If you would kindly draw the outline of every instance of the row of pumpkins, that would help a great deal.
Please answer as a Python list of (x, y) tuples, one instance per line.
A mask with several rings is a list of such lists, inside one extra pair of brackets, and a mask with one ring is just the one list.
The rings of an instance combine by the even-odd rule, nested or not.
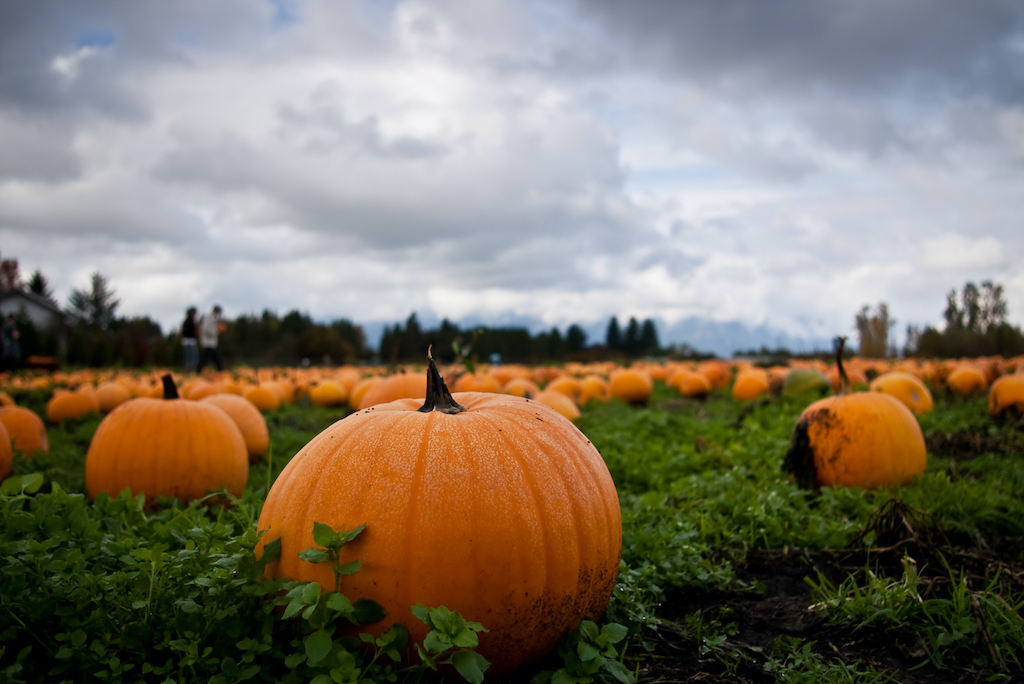
[[(312, 532), (315, 522), (348, 529), (366, 523), (366, 532), (342, 549), (338, 562), (361, 561), (361, 572), (345, 577), (341, 587), (348, 596), (372, 598), (385, 607), (387, 619), (359, 629), (378, 635), (400, 621), (417, 643), (426, 637), (426, 626), (408, 617), (411, 604), (444, 605), (489, 628), (480, 637), (478, 652), (492, 662), (488, 675), (508, 672), (549, 652), (565, 631), (602, 612), (616, 582), (621, 544), (621, 518), (615, 486), (598, 451), (565, 415), (537, 399), (548, 391), (572, 400), (615, 397), (643, 404), (657, 377), (693, 397), (692, 386), (726, 387), (736, 371), (732, 390), (757, 369), (723, 363), (646, 365), (625, 369), (587, 367), (576, 373), (509, 367), (458, 377), (450, 393), (431, 359), (426, 374), (408, 372), (370, 381), (345, 371), (319, 374), (290, 371), (260, 378), (245, 390), (230, 376), (186, 380), (179, 391), (169, 373), (161, 378), (158, 399), (149, 379), (136, 381), (140, 396), (118, 403), (99, 425), (86, 458), (86, 483), (90, 496), (123, 488), (193, 500), (220, 486), (239, 496), (245, 485), (250, 457), (258, 459), (223, 400), (242, 406), (262, 422), (252, 390), (262, 388), (284, 402), (305, 391), (315, 403), (318, 389), (332, 387), (332, 404), (355, 401), (362, 409), (327, 428), (292, 458), (267, 495), (257, 527), (265, 532), (256, 550), (262, 554), (270, 543), (280, 543), (278, 556), (266, 566), (268, 575), (319, 582), (327, 590), (337, 589), (341, 580), (328, 565), (300, 561), (299, 552), (316, 544)], [(891, 486), (902, 484), (924, 469), (924, 437), (910, 407), (880, 384), (874, 392), (849, 392), (858, 363), (849, 363), (850, 373), (838, 363), (839, 394), (813, 402), (801, 415), (785, 462), (804, 486), (846, 485)], [(45, 446), (43, 421), (26, 409), (13, 406), (0, 409), (0, 430), (8, 429), (17, 448), (27, 452), (22, 424), (35, 417), (35, 433)], [(1017, 410), (1024, 410), (1024, 373), (993, 378), (989, 404), (1007, 395)], [(778, 384), (786, 392), (814, 386), (812, 374), (829, 371), (812, 368), (788, 368)], [(916, 392), (929, 392), (920, 374), (909, 373)]]

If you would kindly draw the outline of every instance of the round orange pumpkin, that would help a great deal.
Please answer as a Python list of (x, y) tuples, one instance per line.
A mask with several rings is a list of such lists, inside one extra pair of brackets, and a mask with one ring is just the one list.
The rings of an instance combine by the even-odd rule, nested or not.
[(915, 375), (905, 371), (891, 371), (875, 378), (869, 385), (870, 391), (882, 392), (892, 395), (901, 401), (917, 415), (923, 415), (932, 411), (934, 406), (932, 395), (922, 380)]
[(69, 420), (78, 420), (87, 415), (99, 412), (99, 407), (94, 393), (77, 391), (73, 392), (61, 391), (54, 393), (53, 397), (47, 402), (46, 413), (47, 420), (52, 423), (59, 423)]
[(335, 577), (328, 565), (303, 562), (297, 554), (314, 545), (312, 530), (315, 522), (351, 529), (365, 523), (365, 533), (341, 549), (341, 562), (361, 560), (362, 570), (341, 580), (341, 589), (350, 599), (373, 598), (388, 612), (385, 620), (359, 629), (376, 635), (402, 622), (417, 643), (425, 637), (428, 629), (409, 613), (412, 605), (444, 606), (484, 625), (477, 650), (492, 663), (487, 675), (509, 671), (548, 653), (566, 631), (602, 612), (616, 581), (621, 543), (621, 518), (615, 487), (599, 453), (571, 422), (538, 402), (503, 394), (479, 393), (449, 394), (431, 361), (427, 400), (407, 399), (370, 407), (339, 421), (311, 441), (290, 461), (268, 494), (257, 527), (266, 531), (257, 548), (280, 538), (280, 557), (266, 568), (269, 576), (317, 581), (326, 589), (335, 589)]
[(319, 383), (309, 391), (309, 397), (311, 402), (315, 405), (321, 407), (332, 407), (342, 405), (346, 403), (348, 399), (348, 391), (345, 385), (333, 380), (326, 380)]
[(13, 449), (19, 451), (25, 456), (31, 456), (38, 452), (49, 452), (48, 439), (45, 426), (41, 418), (29, 409), (17, 406), (0, 407), (0, 421), (6, 429)]
[(359, 404), (359, 409), (364, 409), (377, 404), (386, 403), (404, 398), (423, 399), (426, 395), (426, 382), (422, 374), (398, 373), (375, 383), (366, 390)]
[(282, 401), (281, 395), (279, 389), (275, 386), (270, 386), (269, 383), (263, 383), (247, 390), (244, 394), (244, 398), (249, 401), (260, 411), (274, 411), (280, 408)]
[(581, 379), (580, 383), (579, 404), (583, 406), (592, 399), (604, 402), (610, 400), (610, 396), (607, 381), (599, 375), (593, 374), (588, 374)]
[(235, 394), (220, 393), (207, 396), (199, 402), (217, 407), (226, 412), (238, 427), (242, 434), (248, 454), (250, 463), (255, 462), (268, 454), (270, 441), (266, 421), (260, 411), (249, 401), (243, 397)]
[(988, 397), (988, 404), (991, 415), (1000, 416), (1008, 412), (1014, 412), (1019, 416), (1024, 415), (1024, 374), (1002, 375), (990, 387)]
[(646, 404), (653, 390), (653, 382), (650, 376), (646, 371), (631, 368), (617, 371), (612, 373), (609, 384), (609, 391), (611, 396), (636, 405)]
[(572, 398), (559, 391), (546, 389), (535, 396), (533, 399), (556, 411), (568, 419), (573, 421), (580, 418), (581, 414), (580, 410)]
[(783, 467), (794, 474), (800, 486), (806, 488), (845, 486), (869, 488), (902, 486), (925, 470), (927, 457), (923, 434), (915, 416), (899, 399), (882, 392), (863, 392), (848, 394), (849, 382), (842, 367), (841, 355), (843, 345), (841, 341), (837, 355), (840, 375), (843, 379), (841, 394), (814, 401), (800, 414)]
[(946, 378), (946, 382), (950, 389), (962, 396), (967, 396), (973, 394), (979, 394), (985, 392), (988, 388), (988, 382), (983, 372), (978, 368), (972, 365), (964, 364), (954, 369)]
[(159, 496), (173, 497), (185, 501), (201, 498), (211, 491), (224, 487), (234, 496), (241, 496), (248, 477), (249, 463), (244, 439), (238, 427), (224, 411), (211, 404), (180, 399), (169, 375), (164, 378), (164, 399), (137, 398), (120, 405), (104, 418), (93, 437), (85, 460), (85, 481), (88, 494), (94, 498), (104, 491), (114, 495), (127, 488), (136, 494), (144, 492), (148, 502)]
[(733, 397), (738, 400), (744, 401), (753, 399), (770, 393), (770, 383), (768, 374), (764, 369), (758, 368), (749, 368), (738, 373), (734, 382), (731, 392)]
[(95, 397), (101, 412), (106, 414), (113, 410), (117, 406), (132, 398), (131, 391), (118, 381), (109, 381), (103, 383), (96, 388), (95, 393)]

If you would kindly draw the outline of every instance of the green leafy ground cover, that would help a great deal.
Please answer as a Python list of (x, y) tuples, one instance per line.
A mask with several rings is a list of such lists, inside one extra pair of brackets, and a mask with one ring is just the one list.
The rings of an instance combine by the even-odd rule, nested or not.
[[(1024, 432), (1018, 423), (995, 424), (981, 399), (962, 401), (938, 395), (935, 413), (922, 419), (930, 453), (927, 473), (900, 491), (825, 490), (814, 494), (796, 488), (780, 468), (797, 416), (809, 400), (777, 398), (743, 406), (722, 392), (703, 402), (686, 400), (660, 385), (649, 408), (591, 403), (578, 425), (603, 454), (620, 493), (625, 537), (619, 581), (605, 616), (567, 635), (555, 653), (532, 669), (505, 677), (504, 681), (572, 682), (659, 681), (797, 682), (970, 681), (1020, 680), (1024, 666)], [(376, 618), (374, 604), (350, 601), (342, 592), (321, 592), (318, 585), (260, 580), (261, 564), (254, 556), (255, 523), (269, 484), (301, 446), (344, 413), (298, 404), (267, 415), (273, 442), (273, 460), (252, 466), (247, 492), (231, 507), (165, 505), (149, 511), (127, 495), (88, 502), (83, 496), (82, 460), (99, 419), (50, 430), (51, 454), (17, 461), (0, 499), (0, 681), (223, 682), (250, 681), (380, 682), (476, 679), (487, 673), (471, 651), (478, 625), (434, 607), (411, 607), (409, 619), (420, 619), (434, 629), (413, 663), (394, 660), (408, 638), (399, 629), (373, 641), (351, 625)], [(332, 563), (332, 549), (349, 538), (322, 532), (308, 559)], [(41, 410), (45, 395), (18, 396), (23, 404)]]

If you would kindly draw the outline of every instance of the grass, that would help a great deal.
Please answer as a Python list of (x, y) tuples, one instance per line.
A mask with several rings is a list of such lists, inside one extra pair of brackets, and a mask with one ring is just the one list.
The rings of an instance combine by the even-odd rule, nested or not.
[[(935, 411), (920, 420), (931, 450), (927, 470), (911, 484), (897, 490), (824, 489), (816, 494), (799, 489), (781, 468), (797, 416), (810, 400), (783, 396), (744, 406), (721, 391), (702, 401), (685, 399), (659, 383), (649, 407), (590, 402), (577, 424), (603, 455), (618, 489), (623, 516), (623, 546), (620, 578), (602, 624), (617, 623), (629, 628), (625, 662), (637, 673), (659, 661), (658, 645), (675, 633), (683, 656), (691, 658), (708, 677), (734, 678), (753, 671), (780, 682), (900, 682), (906, 668), (929, 667), (949, 672), (951, 680), (963, 676), (1012, 677), (1024, 670), (1024, 597), (1020, 582), (1024, 556), (1024, 431), (1012, 423), (998, 424), (989, 417), (983, 398), (963, 400), (938, 394)], [(817, 561), (809, 581), (813, 604), (828, 626), (823, 638), (807, 639), (780, 635), (767, 647), (744, 647), (723, 597), (755, 595), (765, 587), (747, 571), (751, 557), (797, 548)], [(346, 413), (298, 403), (266, 415), (272, 438), (272, 459), (252, 465), (245, 495), (231, 516), (239, 525), (253, 526), (269, 484), (308, 441)], [(49, 428), (51, 453), (30, 459), (16, 457), (14, 474), (43, 473), (42, 491), (82, 492), (84, 454), (100, 419)], [(833, 635), (868, 633), (886, 634), (920, 646), (920, 655), (909, 654), (900, 672), (828, 650)], [(680, 593), (703, 597), (708, 606), (679, 618), (667, 618), (666, 602)], [(46, 396), (39, 392), (17, 398), (41, 413)]]

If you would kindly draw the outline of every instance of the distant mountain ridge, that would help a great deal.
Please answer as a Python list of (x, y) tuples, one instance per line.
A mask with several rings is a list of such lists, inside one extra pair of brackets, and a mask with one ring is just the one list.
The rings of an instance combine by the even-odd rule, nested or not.
[[(738, 321), (720, 321), (696, 316), (692, 316), (669, 325), (659, 318), (654, 319), (661, 345), (689, 346), (694, 351), (714, 354), (719, 357), (728, 358), (738, 351), (756, 350), (765, 347), (772, 350), (783, 348), (795, 353), (804, 353), (831, 349), (832, 339), (796, 336), (766, 324), (751, 327)], [(535, 334), (554, 327), (535, 317), (510, 313), (492, 317), (470, 316), (451, 321), (462, 330), (476, 326), (499, 327), (522, 327)], [(577, 322), (587, 334), (587, 346), (603, 344), (610, 318), (601, 320)], [(370, 321), (361, 323), (369, 346), (378, 349), (384, 328), (405, 323), (404, 319), (400, 321)], [(436, 329), (443, 319), (429, 312), (416, 312), (418, 322), (423, 329)], [(619, 316), (619, 325), (624, 329), (630, 317)], [(556, 327), (564, 334), (569, 324)]]

